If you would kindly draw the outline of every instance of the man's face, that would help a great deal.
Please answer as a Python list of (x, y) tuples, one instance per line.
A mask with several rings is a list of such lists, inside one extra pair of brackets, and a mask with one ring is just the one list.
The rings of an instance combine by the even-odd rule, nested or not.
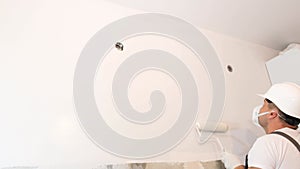
[[(268, 118), (267, 118), (269, 114), (265, 114), (267, 115), (263, 115), (259, 117), (258, 116), (258, 121), (261, 126), (263, 127), (267, 126), (268, 122)], [(259, 112), (259, 114), (262, 113), (266, 112), (270, 112), (271, 110), (268, 106), (269, 103), (265, 100), (264, 101), (263, 106), (261, 108)]]

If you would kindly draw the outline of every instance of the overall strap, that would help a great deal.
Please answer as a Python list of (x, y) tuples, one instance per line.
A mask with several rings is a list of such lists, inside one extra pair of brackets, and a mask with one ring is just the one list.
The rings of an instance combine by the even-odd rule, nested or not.
[(284, 137), (290, 141), (295, 145), (299, 152), (300, 152), (300, 146), (298, 142), (290, 136), (284, 133), (279, 131), (275, 131), (275, 132), (270, 133), (272, 134), (276, 134), (280, 135)]
[(248, 169), (248, 153), (245, 158), (245, 162), (244, 169)]

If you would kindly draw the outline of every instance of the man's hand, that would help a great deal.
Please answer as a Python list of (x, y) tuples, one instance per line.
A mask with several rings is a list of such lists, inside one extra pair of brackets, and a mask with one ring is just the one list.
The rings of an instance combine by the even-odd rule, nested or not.
[(222, 155), (222, 161), (224, 164), (226, 168), (227, 169), (234, 169), (239, 167), (239, 165), (242, 169), (243, 168), (242, 166), (243, 164), (239, 158), (235, 155), (227, 152), (224, 152)]

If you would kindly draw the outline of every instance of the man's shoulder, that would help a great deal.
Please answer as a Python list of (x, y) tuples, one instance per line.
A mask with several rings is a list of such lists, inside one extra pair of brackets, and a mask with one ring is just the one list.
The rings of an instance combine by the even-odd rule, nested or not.
[[(274, 143), (278, 142), (285, 141), (285, 138), (283, 136), (276, 134), (275, 134), (269, 133), (271, 134), (267, 134), (260, 137), (255, 141), (258, 143), (267, 143), (271, 142)], [(277, 131), (282, 132), (294, 138), (296, 137), (296, 138), (300, 136), (300, 132), (299, 131), (288, 128), (282, 128), (274, 131)], [(297, 138), (296, 140), (298, 140)]]
[[(299, 142), (300, 140), (300, 131), (298, 130), (293, 129), (289, 128), (282, 128), (278, 130), (276, 130), (276, 131), (282, 132), (286, 134)], [(277, 134), (271, 134), (274, 135), (279, 135)], [(281, 137), (283, 137), (282, 135)]]

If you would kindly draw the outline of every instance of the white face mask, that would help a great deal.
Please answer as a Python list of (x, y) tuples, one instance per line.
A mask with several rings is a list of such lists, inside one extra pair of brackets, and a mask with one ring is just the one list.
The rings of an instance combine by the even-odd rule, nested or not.
[(252, 120), (254, 124), (260, 127), (259, 121), (259, 117), (267, 114), (271, 112), (267, 112), (259, 113), (259, 112), (262, 106), (263, 105), (258, 105), (260, 106), (257, 106), (253, 109)]

